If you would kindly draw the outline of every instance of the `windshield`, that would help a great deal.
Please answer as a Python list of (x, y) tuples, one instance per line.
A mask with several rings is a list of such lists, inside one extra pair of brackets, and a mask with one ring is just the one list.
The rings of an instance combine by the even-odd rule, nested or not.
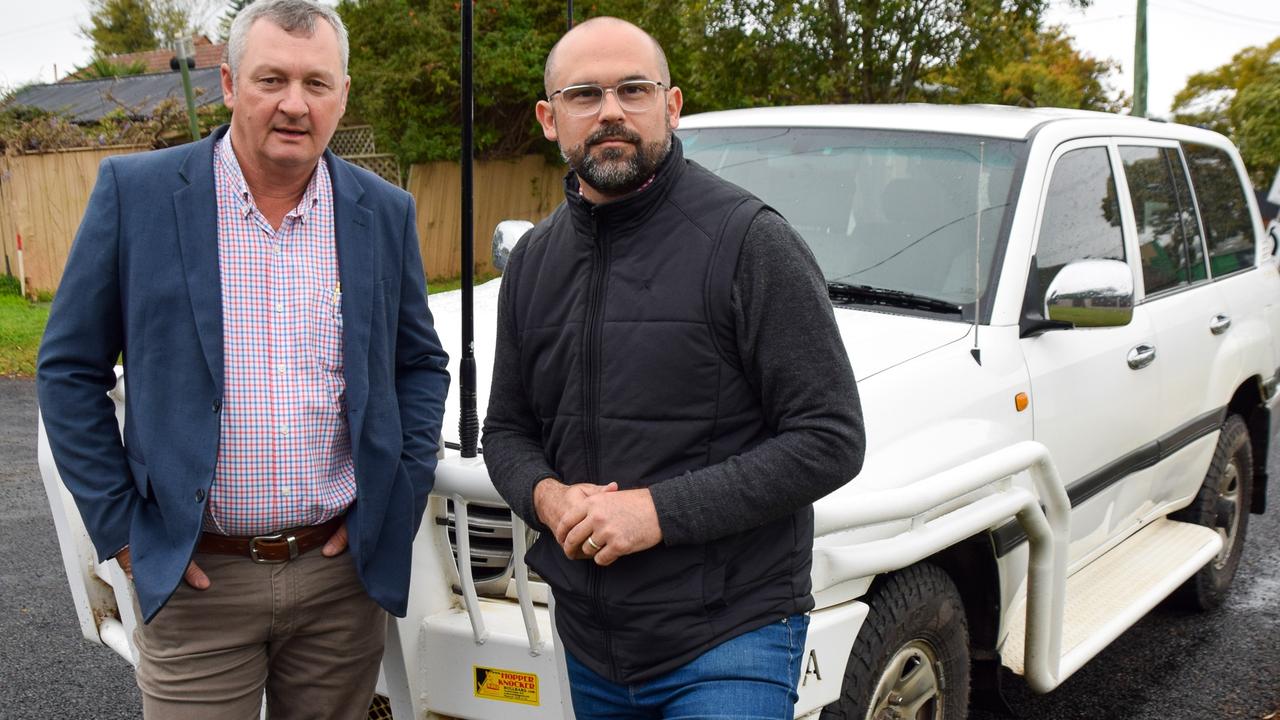
[[(687, 157), (752, 192), (781, 213), (809, 244), (830, 286), (838, 284), (888, 289), (961, 307), (964, 313), (954, 318), (972, 321), (976, 298), (985, 298), (1010, 216), (1010, 192), (1018, 173), (1024, 142), (937, 133), (852, 129), (806, 128), (710, 128), (679, 131)], [(930, 312), (917, 304), (896, 309), (911, 313)], [(833, 294), (833, 299), (858, 304), (857, 296)]]

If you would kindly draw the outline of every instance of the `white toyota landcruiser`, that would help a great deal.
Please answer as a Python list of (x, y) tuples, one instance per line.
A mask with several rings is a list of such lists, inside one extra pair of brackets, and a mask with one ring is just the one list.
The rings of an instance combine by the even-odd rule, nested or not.
[[(1004, 665), (1039, 692), (1049, 692), (1167, 596), (1200, 609), (1221, 603), (1238, 565), (1250, 513), (1262, 512), (1280, 354), (1280, 281), (1273, 237), (1264, 237), (1239, 155), (1226, 139), (1207, 130), (1076, 110), (909, 106), (775, 108), (711, 113), (681, 120), (685, 155), (758, 195), (783, 214), (809, 243), (823, 271), (861, 392), (868, 436), (867, 460), (860, 476), (816, 505), (813, 611), (796, 716), (810, 718), (964, 718), (971, 691), (994, 688)], [(532, 534), (502, 505), (479, 459), (444, 450), (433, 497), (416, 544), (408, 618), (393, 621), (378, 692), (397, 718), (571, 718), (563, 661), (549, 615), (547, 590), (522, 562)], [(41, 430), (40, 461), (83, 634), (132, 660), (130, 586), (113, 562), (98, 565), (70, 497), (61, 486)], [(486, 406), (499, 280), (476, 288), (479, 408)], [(457, 356), (460, 296), (449, 292), (430, 299), (443, 342)], [(494, 236), (499, 264), (521, 229), (507, 225)], [(445, 424), (447, 446), (457, 448), (457, 388)]]

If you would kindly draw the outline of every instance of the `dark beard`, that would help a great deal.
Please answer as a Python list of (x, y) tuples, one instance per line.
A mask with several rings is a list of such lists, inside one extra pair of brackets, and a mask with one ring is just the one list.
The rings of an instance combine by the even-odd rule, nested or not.
[[(614, 196), (625, 195), (638, 189), (652, 177), (671, 148), (671, 133), (669, 129), (661, 140), (642, 144), (639, 135), (621, 125), (609, 125), (590, 135), (583, 144), (562, 151), (562, 156), (581, 181), (603, 194)], [(625, 148), (607, 148), (591, 154), (587, 149), (606, 140), (620, 140), (634, 144), (635, 151), (628, 155)]]

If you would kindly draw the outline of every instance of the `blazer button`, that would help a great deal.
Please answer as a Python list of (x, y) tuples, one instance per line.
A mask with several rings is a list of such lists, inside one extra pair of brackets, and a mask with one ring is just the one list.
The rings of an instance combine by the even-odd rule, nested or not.
[(212, 404), (212, 412), (216, 413), (220, 412), (221, 404), (220, 400), (215, 400)]
[(197, 503), (203, 502), (205, 498), (205, 491), (202, 489), (197, 489), (195, 492), (195, 499)]

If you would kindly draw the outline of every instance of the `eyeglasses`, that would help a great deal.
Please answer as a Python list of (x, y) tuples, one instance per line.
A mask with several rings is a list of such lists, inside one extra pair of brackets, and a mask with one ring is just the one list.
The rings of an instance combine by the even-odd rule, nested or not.
[(663, 83), (649, 80), (627, 80), (610, 87), (593, 84), (572, 85), (556, 91), (549, 96), (549, 100), (554, 100), (558, 94), (569, 116), (594, 116), (600, 111), (606, 93), (613, 92), (623, 110), (630, 113), (645, 112), (655, 107), (659, 89), (667, 89)]

